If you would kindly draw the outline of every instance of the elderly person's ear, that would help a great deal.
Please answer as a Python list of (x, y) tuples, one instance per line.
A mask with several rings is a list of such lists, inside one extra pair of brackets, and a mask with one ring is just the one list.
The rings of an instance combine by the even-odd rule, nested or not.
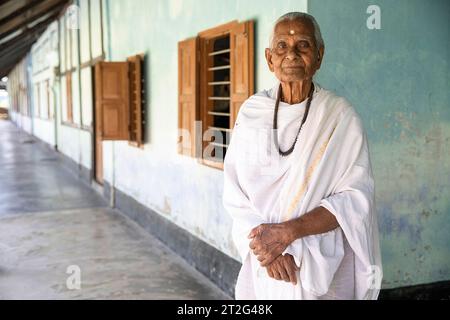
[(266, 48), (265, 51), (265, 55), (268, 66), (271, 72), (274, 72), (274, 67), (272, 61), (272, 55), (271, 50), (270, 48)]
[(324, 47), (323, 45), (320, 49), (319, 47), (317, 59), (318, 60), (317, 63), (317, 70), (320, 69), (321, 64), (323, 60), (324, 52)]

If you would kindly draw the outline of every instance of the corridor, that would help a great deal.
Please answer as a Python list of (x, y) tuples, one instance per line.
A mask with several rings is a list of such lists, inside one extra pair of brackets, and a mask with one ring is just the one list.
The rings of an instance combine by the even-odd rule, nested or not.
[[(0, 120), (0, 299), (230, 299), (226, 295), (161, 243), (119, 212), (110, 208), (102, 197), (75, 177), (63, 167), (56, 152), (49, 149), (29, 135), (18, 129), (9, 121)], [(79, 289), (75, 284), (74, 279), (79, 279)]]

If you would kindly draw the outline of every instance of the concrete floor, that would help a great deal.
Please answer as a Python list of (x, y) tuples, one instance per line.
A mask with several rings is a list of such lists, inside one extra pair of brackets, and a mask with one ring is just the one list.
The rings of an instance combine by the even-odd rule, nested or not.
[[(0, 120), (0, 299), (230, 299), (225, 294), (161, 243), (123, 215), (107, 206), (101, 196), (67, 172), (52, 151), (48, 150), (28, 135), (20, 131), (10, 122)], [(74, 275), (66, 273), (70, 265), (80, 270), (81, 289), (69, 289), (66, 284)]]

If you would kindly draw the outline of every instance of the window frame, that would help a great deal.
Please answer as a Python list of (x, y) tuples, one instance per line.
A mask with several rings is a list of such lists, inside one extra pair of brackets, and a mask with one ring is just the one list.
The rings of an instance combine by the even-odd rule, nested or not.
[[(204, 150), (210, 145), (210, 141), (204, 141), (203, 136), (210, 126), (210, 122), (208, 112), (208, 93), (209, 89), (208, 84), (208, 79), (210, 75), (208, 68), (210, 59), (209, 56), (210, 50), (208, 50), (210, 46), (209, 42), (228, 35), (230, 39), (230, 58), (231, 56), (231, 37), (232, 29), (238, 25), (237, 19), (232, 21), (198, 33), (199, 41), (199, 101), (200, 106), (199, 110), (202, 123), (202, 133), (201, 131), (202, 143), (201, 158), (198, 158), (198, 162), (205, 165), (218, 169), (223, 170), (223, 161), (218, 161), (207, 159), (203, 157)], [(231, 99), (229, 105), (230, 114), (229, 119), (229, 124), (227, 128), (231, 132)], [(229, 85), (231, 89), (231, 64), (230, 67), (230, 83)], [(224, 144), (228, 144), (229, 141), (224, 141)], [(229, 132), (224, 136), (229, 137)]]
[[(60, 106), (61, 112), (66, 112), (66, 121), (61, 115), (61, 124), (70, 127), (92, 132), (94, 131), (93, 124), (95, 116), (95, 103), (94, 68), (95, 64), (105, 60), (105, 53), (103, 41), (103, 0), (86, 0), (88, 13), (87, 17), (89, 46), (89, 60), (82, 61), (81, 46), (82, 46), (80, 29), (74, 31), (67, 28), (67, 10), (70, 5), (79, 3), (75, 0), (68, 2), (58, 17), (59, 22), (63, 27), (58, 26), (58, 32), (60, 32), (59, 42), (59, 53), (60, 57), (64, 56), (64, 58), (60, 58), (60, 76), (65, 76), (66, 82), (68, 77), (73, 81), (73, 73), (77, 73), (78, 88), (77, 92), (73, 92), (73, 83), (71, 83), (70, 90), (72, 101), (68, 101), (66, 91), (66, 97), (60, 97)], [(91, 68), (92, 112), (92, 124), (83, 124), (82, 90), (81, 81), (81, 71), (85, 68)], [(92, 46), (93, 42), (92, 27), (92, 1), (98, 2), (99, 14), (99, 24), (98, 28), (100, 33), (100, 44), (101, 54), (94, 57)], [(79, 123), (74, 123), (73, 110), (73, 94), (77, 94), (79, 98), (78, 104), (79, 112)], [(66, 99), (66, 111), (62, 107), (62, 99)], [(76, 45), (77, 57), (73, 57), (74, 49)], [(67, 82), (61, 85), (67, 86)], [(76, 31), (76, 36), (72, 33)], [(75, 62), (74, 58), (79, 58)], [(78, 42), (75, 45), (74, 41)]]
[[(187, 117), (187, 114), (194, 113), (196, 114), (190, 118), (201, 121), (201, 136), (199, 132), (191, 132), (191, 136), (194, 140), (191, 144), (191, 152), (186, 152), (185, 148), (180, 148), (181, 139), (177, 140), (179, 144), (178, 153), (196, 158), (198, 163), (221, 170), (223, 170), (224, 161), (224, 157), (218, 161), (203, 157), (204, 149), (210, 146), (211, 141), (203, 141), (203, 137), (211, 122), (208, 118), (215, 115), (208, 114), (208, 75), (208, 57), (208, 47), (207, 42), (229, 35), (230, 39), (230, 83), (229, 124), (226, 131), (223, 130), (226, 141), (222, 142), (228, 146), (237, 114), (244, 100), (254, 94), (254, 21), (250, 20), (242, 22), (233, 21), (214, 27), (198, 33), (197, 37), (190, 39), (198, 41), (197, 52), (197, 60), (195, 64), (196, 74), (197, 72), (195, 83), (197, 83), (196, 92), (196, 106), (190, 110), (184, 110), (181, 88), (180, 84), (186, 81), (186, 75), (180, 72), (181, 55), (179, 50), (179, 102), (178, 107), (179, 119), (183, 118)], [(240, 76), (245, 76), (241, 82), (237, 82)], [(178, 129), (184, 128), (179, 120)], [(239, 59), (235, 56), (245, 54)], [(188, 126), (194, 131), (193, 126)], [(238, 61), (243, 63), (242, 67)]]

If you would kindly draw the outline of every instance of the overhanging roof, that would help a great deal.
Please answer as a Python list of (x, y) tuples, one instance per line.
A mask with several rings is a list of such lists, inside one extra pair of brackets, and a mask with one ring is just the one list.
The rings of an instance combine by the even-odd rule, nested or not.
[(45, 30), (49, 24), (55, 20), (70, 0), (0, 0), (0, 78), (8, 74), (13, 67), (27, 54), (33, 44)]

